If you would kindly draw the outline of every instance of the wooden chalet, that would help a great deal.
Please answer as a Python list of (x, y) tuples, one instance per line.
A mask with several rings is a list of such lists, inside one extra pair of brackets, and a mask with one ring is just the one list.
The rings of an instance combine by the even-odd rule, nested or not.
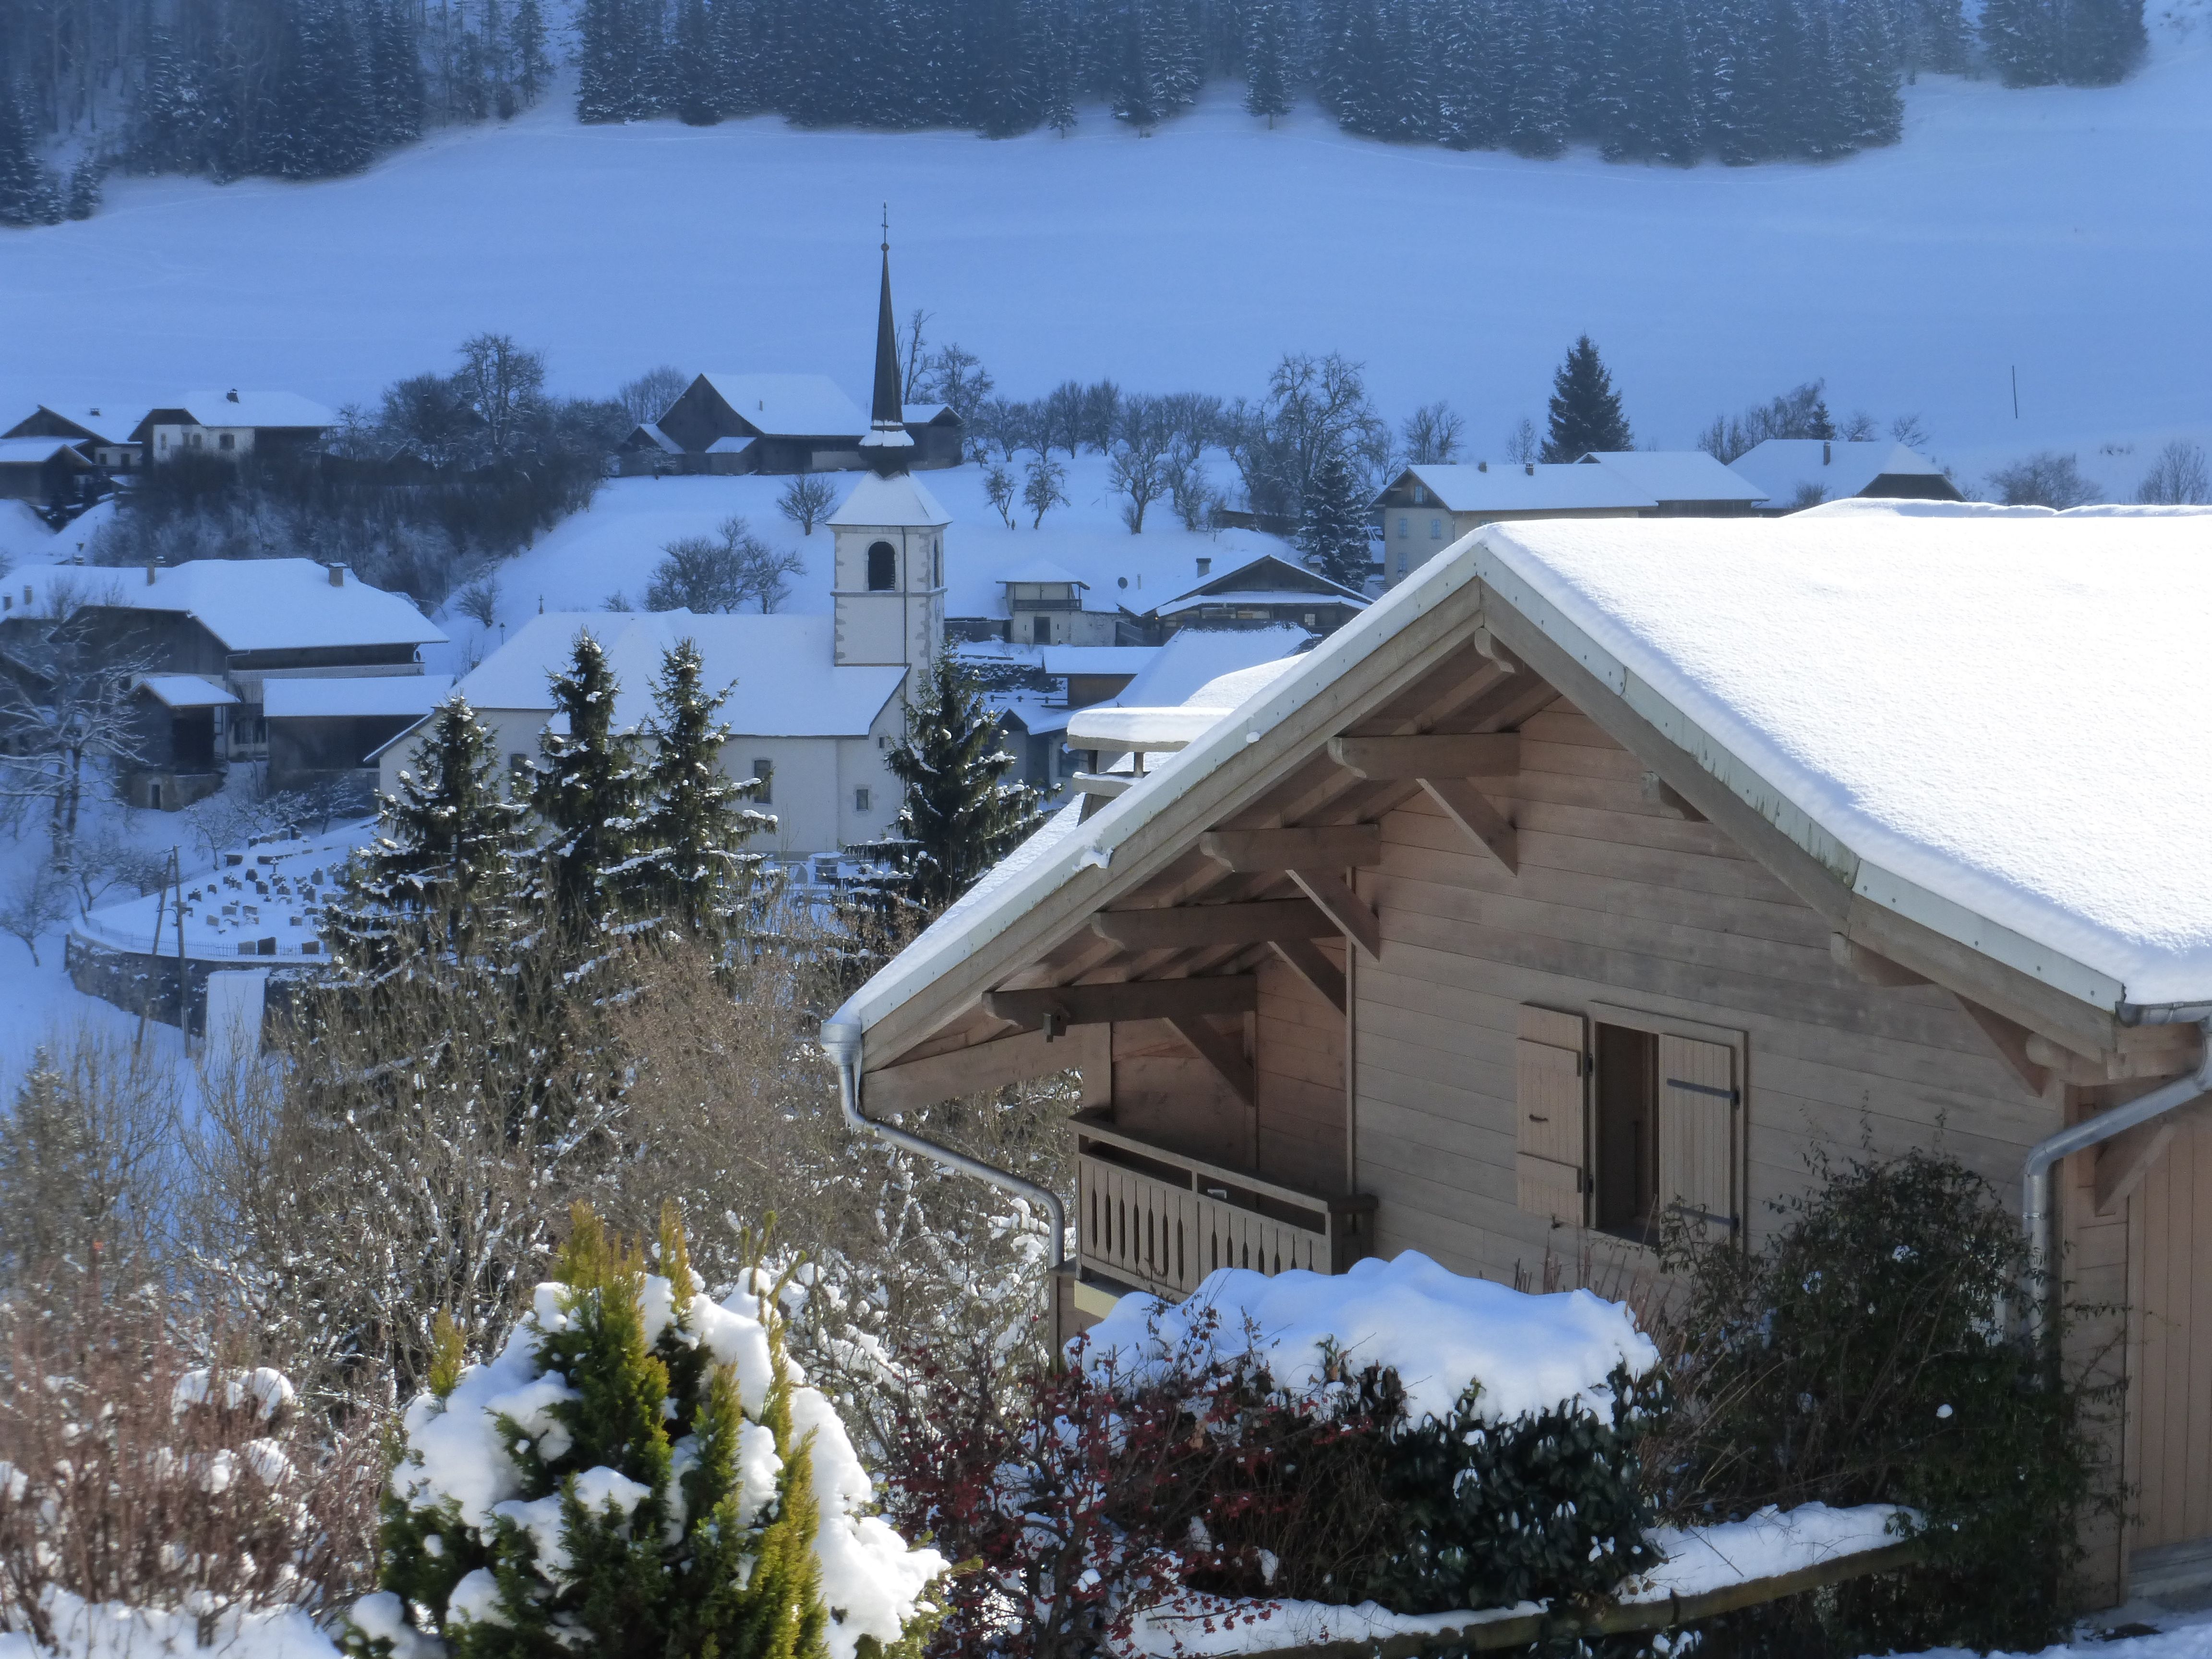
[(1207, 578), (1182, 593), (1156, 606), (1140, 620), (1154, 642), (1164, 642), (1184, 629), (1266, 629), (1286, 624), (1323, 635), (1334, 631), (1368, 607), (1368, 597), (1298, 563), (1273, 554), (1265, 554)]
[[(1060, 1328), (1079, 1328), (1133, 1289), (1180, 1297), (1218, 1266), (1338, 1273), (1362, 1256), (1417, 1249), (1458, 1272), (1502, 1279), (1646, 1267), (1664, 1213), (1756, 1247), (1816, 1155), (1943, 1148), (2025, 1208), (2023, 1172), (2051, 1162), (2050, 1243), (2078, 1296), (2126, 1311), (2068, 1338), (2124, 1371), (2125, 1410), (2109, 1450), (2136, 1491), (2133, 1521), (2095, 1541), (2089, 1571), (2114, 1601), (2212, 1569), (2212, 1114), (2203, 1030), (2212, 994), (2212, 785), (2179, 755), (2212, 703), (2185, 619), (2212, 604), (2212, 519), (1990, 520), (1850, 507), (1780, 520), (1514, 523), (1470, 534), (1311, 652), (1283, 662), (1230, 714), (1117, 709), (1142, 776), (1091, 817), (1072, 805), (853, 997), (823, 1030), (868, 1127), (921, 1105), (1071, 1068), (1080, 1074), (1073, 1258), (1057, 1279)], [(2050, 684), (2059, 659), (2095, 661), (2114, 717), (2077, 742), (2081, 693)], [(2098, 893), (2118, 893), (2172, 925), (2130, 934)]]

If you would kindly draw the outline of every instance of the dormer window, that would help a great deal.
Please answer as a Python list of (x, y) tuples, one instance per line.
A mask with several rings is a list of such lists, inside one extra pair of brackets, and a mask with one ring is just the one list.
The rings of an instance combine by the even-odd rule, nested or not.
[(867, 549), (867, 587), (870, 592), (892, 591), (897, 586), (896, 550), (888, 541), (878, 541)]

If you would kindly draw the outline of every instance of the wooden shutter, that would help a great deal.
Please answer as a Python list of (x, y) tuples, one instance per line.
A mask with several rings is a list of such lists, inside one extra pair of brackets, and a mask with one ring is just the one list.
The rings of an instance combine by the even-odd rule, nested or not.
[(1741, 1224), (1736, 1196), (1736, 1127), (1740, 1101), (1733, 1049), (1727, 1045), (1661, 1034), (1658, 1038), (1659, 1098), (1657, 1103), (1658, 1200), (1662, 1209), (1704, 1224), (1707, 1237), (1717, 1239), (1733, 1234)]
[(1519, 1012), (1519, 1034), (1516, 1044), (1516, 1192), (1519, 1208), (1565, 1225), (1582, 1225), (1589, 1183), (1584, 1085), (1585, 1024), (1583, 1017), (1524, 1006)]

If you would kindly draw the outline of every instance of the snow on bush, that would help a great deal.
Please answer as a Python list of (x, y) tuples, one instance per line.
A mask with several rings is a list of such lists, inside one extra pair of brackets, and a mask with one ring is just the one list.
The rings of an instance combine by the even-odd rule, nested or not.
[(1586, 1290), (1531, 1296), (1492, 1282), (1454, 1274), (1417, 1251), (1389, 1259), (1365, 1258), (1340, 1276), (1295, 1271), (1271, 1276), (1243, 1269), (1218, 1269), (1179, 1305), (1142, 1294), (1127, 1296), (1084, 1338), (1083, 1363), (1103, 1380), (1149, 1382), (1180, 1364), (1194, 1340), (1223, 1361), (1249, 1357), (1268, 1371), (1279, 1389), (1310, 1395), (1370, 1367), (1396, 1374), (1408, 1419), (1449, 1417), (1472, 1382), (1480, 1383), (1476, 1414), (1493, 1423), (1568, 1406), (1593, 1410), (1613, 1403), (1608, 1379), (1618, 1366), (1641, 1378), (1658, 1364), (1659, 1352), (1622, 1304), (1607, 1303)]
[(719, 1306), (703, 1297), (673, 1222), (663, 1224), (660, 1277), (580, 1209), (556, 1282), (538, 1286), (532, 1310), (495, 1359), (464, 1369), (450, 1334), (430, 1389), (410, 1404), (386, 1510), (381, 1592), (356, 1604), (348, 1644), (360, 1655), (436, 1653), (402, 1611), (415, 1607), (455, 1656), (548, 1656), (577, 1649), (850, 1658), (910, 1650), (936, 1616), (929, 1589), (948, 1565), (934, 1550), (912, 1549), (870, 1508), (872, 1486), (835, 1412), (784, 1353), (779, 1284), (757, 1271)]

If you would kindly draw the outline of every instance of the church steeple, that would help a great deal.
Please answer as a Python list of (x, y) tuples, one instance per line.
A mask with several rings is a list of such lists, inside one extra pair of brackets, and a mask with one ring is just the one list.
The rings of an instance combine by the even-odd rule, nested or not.
[(882, 271), (870, 432), (861, 441), (860, 447), (871, 468), (881, 476), (889, 477), (906, 471), (915, 442), (905, 427), (902, 403), (902, 380), (899, 367), (889, 264), (888, 210), (886, 205), (882, 249)]

